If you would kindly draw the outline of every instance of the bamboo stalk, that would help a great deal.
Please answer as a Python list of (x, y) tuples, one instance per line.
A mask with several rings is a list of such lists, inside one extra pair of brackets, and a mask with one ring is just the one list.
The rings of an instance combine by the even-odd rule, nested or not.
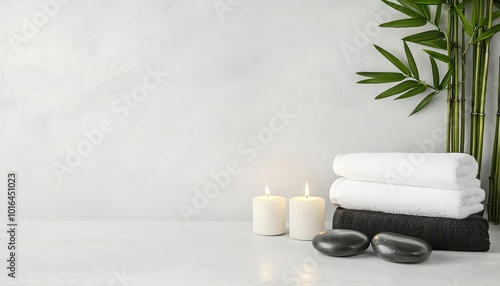
[[(451, 139), (452, 141), (452, 133), (453, 127), (452, 129), (453, 111), (453, 93), (452, 82), (451, 80), (447, 89), (447, 120), (446, 143), (446, 152), (452, 152)], [(451, 37), (453, 21), (453, 14), (450, 7), (448, 12), (447, 31), (447, 49), (449, 58), (453, 58), (453, 46)], [(453, 64), (452, 62), (448, 64), (448, 70), (452, 69)]]
[[(461, 78), (461, 96), (460, 103), (461, 107), (460, 114), (461, 121), (460, 126), (460, 153), (465, 153), (465, 140), (466, 114), (465, 116), (466, 110), (466, 86), (465, 81), (466, 83), (466, 58), (465, 53), (461, 50), (461, 61), (462, 65)], [(461, 34), (461, 40), (462, 50), (465, 46), (465, 30), (462, 25)], [(465, 9), (463, 9), (465, 15)]]
[(448, 89), (447, 94), (447, 116), (448, 120), (447, 124), (446, 141), (446, 152), (452, 152), (451, 148), (452, 122), (452, 96), (453, 91), (450, 89)]
[[(459, 109), (460, 77), (460, 61), (458, 44), (459, 40), (459, 21), (457, 13), (453, 13), (454, 17), (453, 22), (453, 61), (454, 65), (453, 88), (453, 100), (452, 104), (453, 108), (453, 115), (452, 148), (452, 152), (459, 152), (459, 121)], [(455, 0), (453, 4), (458, 5), (458, 0)]]
[[(493, 221), (494, 217), (494, 212), (493, 214), (494, 207), (494, 203), (496, 199), (497, 193), (497, 185), (496, 181), (498, 164), (497, 166), (497, 158), (500, 154), (498, 152), (499, 143), (500, 113), (500, 86), (499, 91), (497, 99), (497, 104), (496, 123), (494, 139), (493, 146), (492, 157), (491, 170), (489, 180), (489, 189), (487, 209), (488, 211), (488, 217), (489, 221)], [(499, 59), (499, 72), (500, 70), (500, 57)], [(499, 76), (499, 85), (500, 83), (500, 74)]]
[[(474, 86), (474, 108), (471, 115), (472, 116), (471, 137), (471, 155), (475, 157), (479, 164), (478, 178), (480, 177), (481, 161), (479, 154), (479, 141), (480, 133), (479, 135), (481, 116), (481, 105), (485, 102), (482, 102), (481, 97), (481, 92), (483, 83), (481, 80), (481, 76), (483, 69), (482, 67), (483, 63), (483, 47), (484, 41), (479, 41), (476, 45), (474, 56), (474, 74), (473, 78)], [(479, 22), (484, 18), (484, 1), (479, 0), (475, 2), (476, 4), (475, 13), (477, 13), (477, 18)], [(476, 36), (480, 36), (483, 31), (483, 28), (479, 28)]]
[(500, 57), (499, 59), (499, 68), (498, 83), (497, 106), (497, 118), (496, 127), (498, 131), (497, 137), (495, 137), (495, 143), (497, 148), (495, 156), (492, 160), (496, 160), (495, 171), (496, 171), (495, 178), (496, 180), (494, 185), (493, 202), (493, 215), (494, 213), (493, 222), (498, 225), (500, 221), (500, 182), (499, 184), (500, 178), (500, 168), (498, 168), (500, 165), (500, 150), (499, 152), (500, 146)]
[[(499, 202), (500, 190), (500, 168), (497, 167), (494, 182), (493, 198), (492, 209), (492, 216), (488, 219), (491, 221), (495, 224), (498, 225), (500, 222), (500, 206)], [(498, 156), (498, 152), (500, 152), (500, 144), (498, 144), (497, 147), (497, 152), (496, 165), (498, 166), (500, 163), (500, 156)], [(499, 140), (498, 136), (495, 140)], [(497, 121), (497, 124), (500, 124), (500, 122)]]
[(498, 137), (498, 132), (500, 121), (500, 117), (497, 111), (497, 116), (494, 141), (493, 151), (492, 155), (491, 174), (489, 178), (489, 183), (488, 202), (487, 206), (488, 220), (493, 222), (494, 218), (494, 207), (497, 194), (496, 193), (497, 185), (496, 181), (497, 173), (497, 166), (496, 162), (497, 162)]
[[(481, 88), (480, 93), (479, 112), (478, 130), (477, 153), (477, 160), (479, 165), (478, 176), (480, 176), (482, 159), (483, 144), (484, 138), (484, 128), (485, 106), (487, 86), (488, 72), (489, 66), (490, 48), (491, 38), (487, 38), (489, 39), (484, 40), (484, 49), (482, 65), (481, 78)], [(488, 22), (487, 29), (490, 29), (492, 27), (493, 11), (493, 0), (489, 0), (487, 10), (488, 16)]]
[(489, 221), (493, 221), (498, 225), (499, 218), (498, 214), (499, 210), (498, 199), (500, 192), (499, 177), (500, 177), (499, 173), (500, 151), (500, 86), (500, 57), (499, 60), (499, 75), (498, 82), (499, 86), (498, 88), (497, 103), (496, 124), (493, 150), (492, 155), (491, 174), (489, 179), (490, 185), (489, 184), (488, 206), (488, 217)]
[[(480, 84), (478, 80), (481, 62), (480, 59), (482, 42), (473, 44), (473, 72), (471, 104), (471, 117), (470, 140), (470, 153), (475, 159), (477, 156), (477, 119), (478, 115), (477, 108), (478, 104), (477, 104), (479, 93)], [(480, 1), (474, 1), (473, 10), (473, 17), (480, 19), (480, 15), (482, 14), (482, 6)], [(480, 27), (475, 35), (477, 38), (482, 32), (482, 28)]]
[[(495, 138), (495, 142), (497, 142), (495, 151), (496, 158), (492, 158), (495, 162), (496, 168), (493, 182), (493, 187), (490, 187), (490, 192), (493, 192), (488, 196), (492, 199), (491, 208), (491, 213), (489, 213), (489, 220), (495, 224), (499, 224), (500, 219), (499, 218), (500, 208), (499, 204), (500, 188), (500, 168), (498, 168), (500, 164), (500, 144), (498, 144), (498, 140), (500, 140), (499, 134), (496, 135), (499, 136)], [(497, 122), (496, 124), (498, 129), (500, 122), (500, 117), (497, 112)]]

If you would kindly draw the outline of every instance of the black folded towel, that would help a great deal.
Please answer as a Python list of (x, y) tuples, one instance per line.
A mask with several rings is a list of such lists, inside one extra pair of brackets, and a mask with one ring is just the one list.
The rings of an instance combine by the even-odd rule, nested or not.
[(433, 250), (475, 251), (488, 251), (490, 247), (489, 232), (489, 225), (488, 221), (480, 216), (474, 215), (468, 217), (464, 219), (459, 219), (428, 217), (394, 214), (370, 211), (344, 209), (339, 207), (334, 212), (332, 224), (332, 229), (350, 229), (362, 232), (371, 238), (376, 234), (380, 232), (392, 232), (410, 236), (422, 239), (426, 241), (431, 245)]

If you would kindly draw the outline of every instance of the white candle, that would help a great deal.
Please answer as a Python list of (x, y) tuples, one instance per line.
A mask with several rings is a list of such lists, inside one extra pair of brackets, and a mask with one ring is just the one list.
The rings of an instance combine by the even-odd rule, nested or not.
[(266, 191), (265, 196), (261, 196), (253, 198), (253, 233), (260, 235), (280, 235), (286, 232), (286, 199), (281, 196), (270, 196), (269, 189), (266, 185)]
[(325, 199), (318, 197), (309, 196), (309, 188), (306, 181), (305, 196), (295, 197), (291, 198), (289, 203), (290, 221), (289, 229), (290, 237), (299, 240), (312, 240), (314, 236), (324, 230), (325, 208)]

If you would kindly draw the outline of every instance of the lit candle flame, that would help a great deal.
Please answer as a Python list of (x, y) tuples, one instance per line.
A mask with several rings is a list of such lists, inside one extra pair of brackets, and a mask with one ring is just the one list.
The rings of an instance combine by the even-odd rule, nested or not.
[(309, 190), (308, 183), (306, 180), (305, 193), (305, 197), (308, 198), (309, 196)]
[(270, 195), (269, 187), (267, 185), (266, 188), (265, 193), (266, 197), (269, 197)]

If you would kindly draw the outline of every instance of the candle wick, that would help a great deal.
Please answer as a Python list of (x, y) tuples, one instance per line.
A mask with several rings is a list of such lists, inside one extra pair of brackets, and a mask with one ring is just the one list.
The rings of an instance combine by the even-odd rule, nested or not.
[(269, 197), (271, 195), (268, 193), (266, 193), (266, 197)]
[(306, 195), (306, 198), (309, 198), (309, 195)]

